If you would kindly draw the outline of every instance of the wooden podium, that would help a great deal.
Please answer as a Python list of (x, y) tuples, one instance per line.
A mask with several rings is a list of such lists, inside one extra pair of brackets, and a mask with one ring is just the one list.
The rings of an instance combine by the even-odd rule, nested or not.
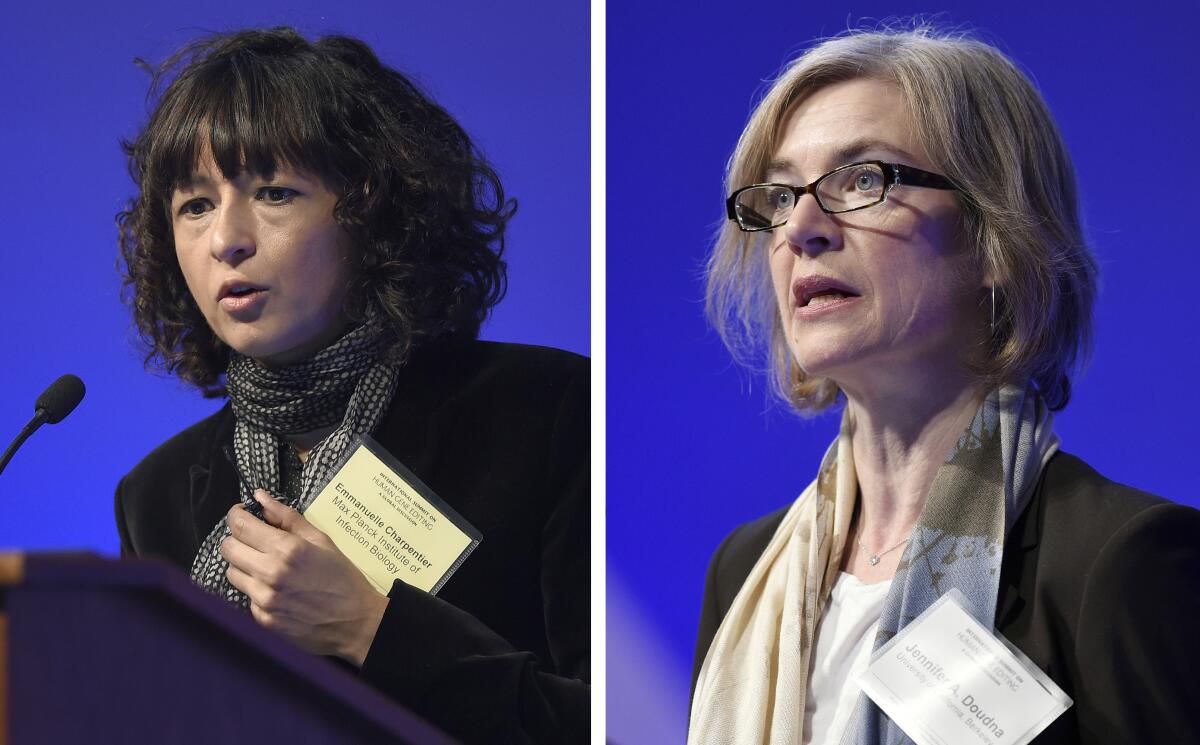
[(288, 745), (344, 743), (448, 745), (454, 742), (431, 725), (384, 697), (334, 662), (308, 654), (277, 635), (258, 626), (249, 615), (198, 589), (178, 569), (154, 562), (107, 560), (92, 554), (7, 554), (0, 556), (0, 745), (79, 743), (99, 744), (284, 743)]

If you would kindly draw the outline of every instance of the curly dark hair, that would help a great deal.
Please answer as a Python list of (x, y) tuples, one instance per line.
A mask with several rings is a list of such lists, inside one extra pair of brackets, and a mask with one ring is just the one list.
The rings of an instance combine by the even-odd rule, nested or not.
[(423, 341), (445, 335), (476, 336), (486, 316), (505, 294), (504, 232), (517, 204), (505, 198), (501, 182), (458, 123), (401, 73), (384, 65), (364, 42), (344, 36), (327, 36), (311, 42), (289, 27), (213, 35), (188, 44), (160, 66), (152, 70), (149, 98), (154, 105), (147, 124), (132, 141), (121, 141), (138, 193), (117, 216), (125, 301), (131, 306), (136, 329), (149, 350), (145, 362), (173, 373), (211, 397), (225, 395), (223, 379), (231, 351), (209, 327), (188, 290), (175, 252), (170, 207), (173, 190), (191, 177), (206, 146), (227, 180), (244, 171), (269, 176), (283, 163), (320, 177), (339, 197), (333, 215), (358, 249), (362, 264), (347, 294), (345, 313), (352, 319), (381, 318), (393, 333), (387, 355), (399, 364)]

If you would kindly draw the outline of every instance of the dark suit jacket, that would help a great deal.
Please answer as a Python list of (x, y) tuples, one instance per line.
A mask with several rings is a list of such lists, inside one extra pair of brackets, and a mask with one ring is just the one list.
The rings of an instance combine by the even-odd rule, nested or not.
[[(1025, 653), (1074, 699), (1074, 705), (1033, 741), (1037, 744), (1200, 743), (1200, 676), (1200, 637), (1195, 626), (1200, 614), (1200, 512), (1109, 481), (1072, 455), (1057, 453), (1043, 471), (1031, 502), (1006, 540), (999, 588), (996, 629)], [(692, 684), (723, 616), (784, 515), (782, 510), (737, 528), (720, 546), (710, 563), (700, 623)]]
[[(585, 742), (589, 731), (590, 666), (589, 553), (589, 375), (587, 359), (553, 349), (480, 342), (444, 341), (422, 347), (403, 368), (392, 405), (373, 437), (483, 534), (481, 544), (435, 597), (396, 581), (391, 600), (360, 674), (367, 682), (467, 742)], [(116, 492), (116, 515), (123, 555), (160, 558), (189, 570), (201, 542), (238, 498), (238, 476), (221, 449), (232, 441), (234, 418), (228, 406), (155, 449), (122, 480)]]

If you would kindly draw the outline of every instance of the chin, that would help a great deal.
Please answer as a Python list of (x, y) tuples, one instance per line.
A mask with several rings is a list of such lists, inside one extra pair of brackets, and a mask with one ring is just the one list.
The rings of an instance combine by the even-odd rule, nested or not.
[(290, 365), (308, 358), (331, 344), (349, 329), (343, 319), (313, 321), (305, 318), (302, 322), (278, 323), (278, 318), (260, 318), (251, 323), (244, 323), (216, 330), (217, 335), (231, 348), (238, 353), (270, 366)]
[(263, 364), (272, 367), (286, 366), (300, 362), (316, 353), (320, 348), (309, 348), (278, 344), (264, 344), (254, 346), (241, 353)]
[(287, 355), (292, 346), (285, 340), (258, 333), (247, 333), (250, 329), (238, 329), (234, 333), (218, 334), (223, 342), (235, 352), (243, 356), (264, 362), (269, 362), (274, 359)]
[(807, 376), (824, 378), (837, 377), (838, 373), (863, 362), (864, 356), (857, 346), (829, 339), (811, 339), (791, 340), (789, 346), (793, 359)]

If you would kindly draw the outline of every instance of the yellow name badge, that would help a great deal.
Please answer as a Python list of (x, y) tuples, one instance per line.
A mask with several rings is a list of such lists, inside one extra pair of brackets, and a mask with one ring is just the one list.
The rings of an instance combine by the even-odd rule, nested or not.
[(439, 590), (481, 541), (482, 535), (413, 474), (369, 436), (360, 436), (331, 478), (303, 511), (305, 518), (328, 536), (382, 594), (388, 594), (396, 578), (434, 595)]

